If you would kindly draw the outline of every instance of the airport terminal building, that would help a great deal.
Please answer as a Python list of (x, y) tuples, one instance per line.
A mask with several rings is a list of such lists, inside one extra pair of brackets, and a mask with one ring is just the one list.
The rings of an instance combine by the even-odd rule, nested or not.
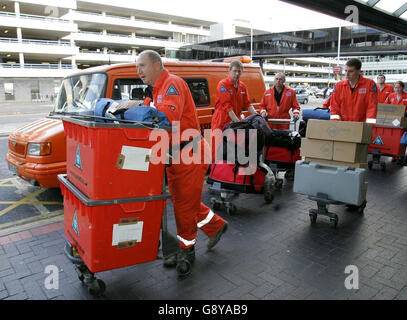
[[(340, 80), (341, 76), (334, 72), (334, 67), (343, 66), (349, 56), (358, 56), (362, 58), (364, 75), (374, 79), (378, 73), (385, 73), (390, 81), (407, 80), (407, 40), (379, 31), (363, 27), (342, 28), (340, 32), (335, 28), (278, 33), (271, 33), (267, 30), (253, 29), (246, 21), (234, 20), (230, 24), (137, 9), (136, 2), (130, 7), (101, 0), (32, 1), (28, 0), (14, 1), (2, 0), (0, 4), (0, 102), (19, 101), (52, 101), (58, 91), (62, 79), (74, 70), (105, 64), (134, 62), (139, 52), (146, 49), (154, 49), (167, 58), (190, 59), (214, 59), (237, 55), (247, 55), (262, 66), (266, 85), (272, 84), (275, 72), (285, 72), (289, 85), (307, 84), (323, 87)], [(338, 45), (341, 53), (338, 60)]]

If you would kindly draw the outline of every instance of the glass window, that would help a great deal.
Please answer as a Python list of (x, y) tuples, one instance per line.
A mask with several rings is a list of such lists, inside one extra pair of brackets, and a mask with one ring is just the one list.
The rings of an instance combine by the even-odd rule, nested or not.
[(195, 103), (196, 107), (209, 106), (210, 102), (208, 84), (206, 79), (192, 79), (184, 78), (184, 79), (188, 85)]
[(14, 92), (14, 83), (12, 82), (8, 82), (4, 83), (5, 100), (13, 100), (15, 99)]
[(117, 100), (136, 100), (141, 106), (143, 103), (145, 98), (148, 96), (152, 98), (152, 94), (147, 89), (148, 86), (139, 78), (121, 78), (115, 80), (113, 88), (112, 99)]
[(31, 99), (34, 100), (38, 100), (40, 99), (39, 84), (39, 80), (33, 80), (31, 84)]
[(103, 73), (95, 73), (93, 74), (87, 74), (72, 76), (63, 80), (58, 95), (54, 109), (54, 112), (83, 113), (93, 113), (97, 100), (105, 96), (105, 90), (107, 79), (107, 75)]

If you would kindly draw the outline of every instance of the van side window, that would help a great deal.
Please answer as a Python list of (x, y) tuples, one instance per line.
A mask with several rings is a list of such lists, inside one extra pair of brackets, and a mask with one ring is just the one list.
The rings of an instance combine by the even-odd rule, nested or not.
[(140, 102), (140, 106), (142, 104), (145, 98), (147, 85), (143, 83), (141, 79), (137, 78), (123, 78), (119, 79), (115, 79), (113, 87), (112, 99), (117, 100), (135, 100)]
[(209, 92), (208, 83), (206, 79), (198, 79), (184, 78), (184, 79), (188, 85), (195, 103), (196, 107), (198, 107), (209, 106), (210, 104)]

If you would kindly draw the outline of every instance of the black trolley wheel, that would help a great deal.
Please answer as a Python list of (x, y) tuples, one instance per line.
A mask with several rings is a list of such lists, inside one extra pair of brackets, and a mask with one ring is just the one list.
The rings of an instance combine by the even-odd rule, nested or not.
[(309, 216), (310, 216), (310, 220), (311, 224), (315, 224), (317, 220), (317, 214), (310, 213)]
[(231, 203), (227, 208), (226, 210), (229, 215), (235, 215), (237, 211), (237, 209), (236, 205), (235, 205)]
[(338, 223), (338, 219), (339, 220), (337, 215), (335, 213), (334, 217), (331, 217), (330, 220), (331, 227), (336, 228)]
[(93, 282), (88, 286), (88, 290), (91, 295), (97, 297), (102, 295), (105, 291), (106, 287), (105, 283), (101, 280), (99, 279), (95, 279), (95, 281), (91, 281)]

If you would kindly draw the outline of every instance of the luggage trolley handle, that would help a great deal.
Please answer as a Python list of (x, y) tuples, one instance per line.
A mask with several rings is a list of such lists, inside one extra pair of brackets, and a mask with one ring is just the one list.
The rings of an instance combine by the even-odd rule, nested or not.
[(294, 127), (294, 131), (298, 131), (296, 123), (297, 125), (298, 120), (296, 119), (292, 121), (291, 119), (283, 119), (267, 118), (267, 120), (270, 124), (279, 125), (291, 125), (291, 123)]

